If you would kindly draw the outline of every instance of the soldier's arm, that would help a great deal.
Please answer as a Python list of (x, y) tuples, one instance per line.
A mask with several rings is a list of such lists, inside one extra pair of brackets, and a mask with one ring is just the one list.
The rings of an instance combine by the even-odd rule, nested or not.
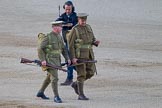
[(46, 55), (44, 51), (45, 48), (48, 43), (48, 38), (49, 37), (45, 36), (43, 37), (42, 38), (40, 44), (39, 46), (38, 44), (38, 50), (37, 48), (38, 52), (38, 56), (41, 61), (47, 60), (46, 59), (45, 57)]
[(92, 40), (92, 45), (96, 46), (97, 48), (98, 46), (100, 42), (101, 41), (96, 40), (95, 36), (94, 35), (93, 31), (90, 25), (87, 25), (87, 26), (90, 32), (91, 30), (92, 34), (92, 37), (93, 35)]
[(93, 38), (92, 39), (92, 43), (96, 41), (96, 39), (94, 35), (93, 31), (90, 25), (87, 24), (87, 28), (89, 32), (90, 31), (92, 34)]
[(65, 46), (63, 42), (64, 41), (61, 41), (62, 47), (62, 54), (65, 59), (66, 63), (69, 59), (68, 50)]

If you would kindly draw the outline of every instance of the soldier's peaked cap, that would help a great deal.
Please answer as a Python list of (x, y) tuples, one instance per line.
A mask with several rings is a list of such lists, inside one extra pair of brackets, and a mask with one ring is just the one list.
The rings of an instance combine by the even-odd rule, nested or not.
[(87, 18), (88, 14), (86, 13), (79, 13), (78, 12), (77, 17), (82, 18)]
[(62, 21), (52, 21), (51, 24), (54, 25), (60, 25), (64, 22)]

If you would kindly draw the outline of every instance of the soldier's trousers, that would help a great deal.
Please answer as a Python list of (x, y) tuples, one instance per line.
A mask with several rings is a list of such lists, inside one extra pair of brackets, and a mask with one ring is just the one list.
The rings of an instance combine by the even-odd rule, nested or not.
[(50, 83), (51, 82), (50, 78), (50, 74), (47, 73), (47, 75), (44, 81), (43, 82), (43, 83), (39, 91), (42, 92), (44, 92), (47, 87)]
[(83, 82), (88, 79), (90, 79), (93, 75), (94, 77), (95, 69), (95, 64), (93, 63), (83, 63), (85, 64), (78, 65), (76, 66), (77, 76), (77, 81), (79, 82)]
[(49, 69), (46, 71), (48, 72), (46, 77), (44, 81), (40, 90), (40, 92), (44, 92), (47, 87), (51, 81), (51, 83), (52, 88), (54, 95), (55, 96), (59, 96), (58, 91), (58, 74), (57, 70)]

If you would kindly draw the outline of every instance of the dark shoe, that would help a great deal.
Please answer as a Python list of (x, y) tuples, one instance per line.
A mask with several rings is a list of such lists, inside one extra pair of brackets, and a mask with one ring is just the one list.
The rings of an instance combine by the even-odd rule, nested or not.
[(74, 81), (72, 80), (66, 79), (65, 82), (61, 83), (60, 85), (64, 86), (69, 85)]
[(78, 87), (77, 82), (73, 82), (71, 85), (71, 86), (74, 90), (77, 95), (79, 94), (78, 91)]
[(59, 96), (55, 96), (54, 98), (54, 102), (58, 103), (62, 103), (62, 101), (60, 97)]
[(88, 98), (84, 95), (79, 95), (78, 98), (78, 100), (89, 100), (89, 98)]
[(38, 92), (37, 95), (37, 97), (41, 97), (43, 99), (49, 99), (49, 97), (46, 97), (44, 93), (42, 92)]

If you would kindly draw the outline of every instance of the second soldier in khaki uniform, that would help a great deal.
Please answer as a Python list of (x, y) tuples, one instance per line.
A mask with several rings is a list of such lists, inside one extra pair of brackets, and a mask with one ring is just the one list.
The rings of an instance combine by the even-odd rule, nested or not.
[[(95, 38), (92, 30), (90, 26), (91, 25), (86, 24), (87, 16), (89, 16), (85, 13), (78, 13), (78, 24), (72, 28), (72, 29), (68, 35), (69, 48), (70, 52), (70, 57), (74, 65), (75, 64), (77, 64), (77, 61), (78, 59), (83, 60), (94, 60), (94, 55), (92, 47), (94, 45), (98, 46), (99, 42), (100, 41), (96, 41), (96, 38)], [(77, 81), (73, 82), (71, 86), (73, 87), (75, 91), (78, 95), (78, 100), (90, 100), (84, 94), (83, 88), (84, 86), (84, 82), (88, 79), (89, 79), (93, 76), (96, 71), (96, 68), (94, 63), (83, 63), (85, 64), (77, 65), (76, 65), (77, 77)]]
[[(47, 63), (54, 65), (60, 66), (61, 64), (61, 54), (60, 56), (61, 52), (67, 62), (70, 64), (70, 62), (67, 51), (66, 50), (62, 39), (60, 35), (60, 33), (62, 29), (62, 21), (55, 21), (51, 23), (52, 25), (52, 32), (51, 32), (45, 36), (43, 36), (38, 46), (38, 54), (39, 58), (41, 61), (42, 66), (46, 66), (46, 62)], [(53, 69), (47, 68), (47, 76), (43, 83), (41, 88), (37, 94), (37, 97), (41, 97), (43, 99), (50, 99), (44, 95), (44, 91), (51, 81), (51, 83), (54, 95), (54, 102), (59, 103), (63, 102), (59, 96), (58, 89), (58, 71), (57, 69)]]

